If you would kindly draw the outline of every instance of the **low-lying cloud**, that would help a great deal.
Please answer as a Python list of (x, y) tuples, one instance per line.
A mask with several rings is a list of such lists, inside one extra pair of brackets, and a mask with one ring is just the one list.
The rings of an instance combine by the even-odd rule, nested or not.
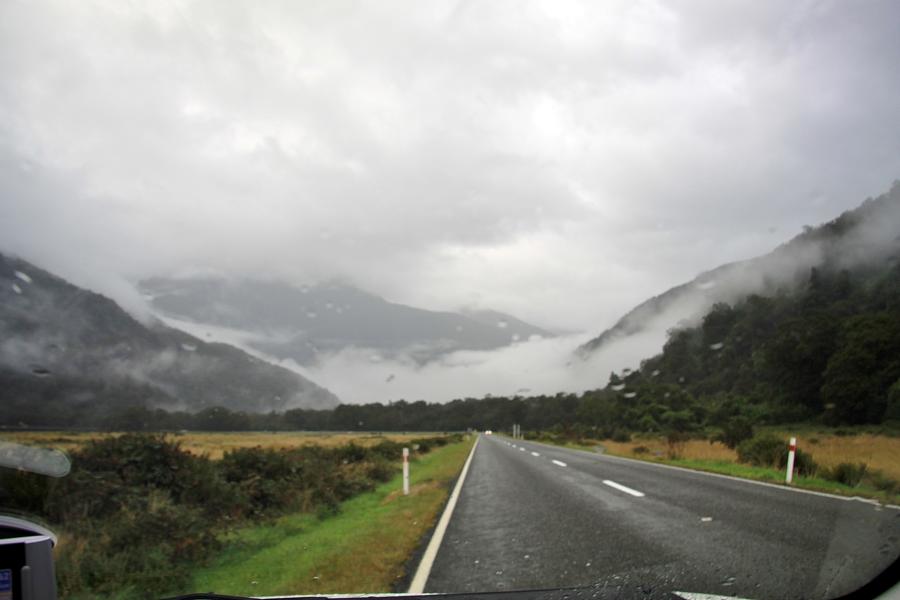
[[(147, 315), (131, 284), (143, 278), (191, 269), (302, 282), (338, 278), (401, 303), (433, 309), (486, 308), (504, 311), (548, 329), (599, 333), (640, 301), (724, 262), (752, 257), (886, 189), (900, 174), (900, 69), (899, 5), (889, 1), (869, 3), (864, 10), (839, 2), (670, 3), (619, 1), (598, 6), (592, 2), (266, 3), (175, 2), (124, 6), (118, 2), (47, 2), (3, 2), (0, 22), (0, 251), (13, 252), (86, 287), (108, 294), (137, 314)], [(525, 347), (477, 362), (498, 367), (529, 358)], [(481, 390), (524, 388), (510, 380)], [(405, 396), (421, 389), (412, 370)], [(333, 364), (364, 367), (340, 355)]]

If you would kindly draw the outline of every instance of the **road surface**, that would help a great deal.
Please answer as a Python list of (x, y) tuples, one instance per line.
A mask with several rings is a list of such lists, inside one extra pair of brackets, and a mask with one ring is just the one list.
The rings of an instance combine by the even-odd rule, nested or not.
[(632, 594), (671, 597), (665, 590), (723, 595), (750, 598), (834, 597), (853, 590), (883, 570), (900, 554), (900, 510), (863, 501), (844, 499), (529, 442), (494, 436), (481, 436), (455, 508), (425, 586), (425, 592), (470, 592), (589, 586), (600, 596), (619, 590)]

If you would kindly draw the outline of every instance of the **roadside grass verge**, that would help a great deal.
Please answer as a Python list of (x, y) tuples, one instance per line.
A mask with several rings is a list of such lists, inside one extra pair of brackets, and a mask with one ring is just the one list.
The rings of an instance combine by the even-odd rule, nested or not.
[[(654, 459), (647, 462), (658, 462), (687, 468), (787, 486), (784, 471), (732, 462), (691, 459)], [(824, 492), (851, 497), (855, 496), (874, 499), (884, 503), (896, 504), (900, 503), (900, 495), (886, 492), (864, 484), (856, 486), (851, 486), (819, 477), (795, 476), (791, 485), (798, 488)]]
[(433, 450), (410, 464), (410, 496), (401, 494), (402, 476), (397, 476), (373, 490), (342, 503), (337, 514), (321, 517), (308, 514), (288, 515), (268, 524), (242, 528), (224, 536), (225, 548), (206, 566), (194, 571), (192, 591), (239, 595), (259, 595), (390, 592), (404, 576), (408, 561), (426, 533), (431, 530), (473, 443), (475, 438)]
[[(785, 485), (785, 471), (770, 468), (738, 463), (736, 453), (718, 442), (711, 443), (704, 440), (689, 440), (679, 450), (680, 458), (667, 458), (665, 440), (654, 438), (634, 438), (631, 442), (595, 441), (585, 441), (581, 444), (553, 444), (559, 446), (598, 451), (614, 456), (682, 467), (695, 470), (715, 473), (776, 484)], [(820, 477), (794, 476), (792, 487), (851, 497), (855, 496), (878, 500), (883, 503), (900, 504), (900, 494), (878, 489), (863, 482), (856, 486), (851, 486)], [(837, 456), (843, 461), (858, 459), (859, 454), (852, 451), (857, 444), (842, 447), (834, 439), (850, 439), (831, 435), (825, 443), (830, 445), (832, 454), (829, 460), (822, 460), (826, 467), (833, 462), (837, 465)], [(888, 442), (892, 438), (883, 438), (874, 446), (878, 451), (896, 453), (898, 449)], [(816, 445), (808, 445), (804, 448), (813, 454), (813, 459), (820, 460)], [(891, 464), (892, 457), (875, 464)], [(866, 457), (874, 450), (866, 448)], [(865, 449), (864, 442), (857, 446)], [(550, 440), (540, 440), (551, 444)]]

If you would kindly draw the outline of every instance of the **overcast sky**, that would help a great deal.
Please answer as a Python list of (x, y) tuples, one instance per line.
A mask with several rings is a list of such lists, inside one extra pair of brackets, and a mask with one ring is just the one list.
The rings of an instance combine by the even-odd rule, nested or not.
[(765, 253), (809, 224), (822, 222), (887, 189), (900, 172), (900, 2), (583, 2), (395, 2), (58, 2), (4, 0), (0, 5), (0, 251), (11, 252), (129, 303), (123, 280), (195, 270), (280, 277), (296, 282), (339, 277), (394, 300), (428, 308), (487, 307), (503, 310), (546, 327), (599, 332), (633, 305), (720, 263)]

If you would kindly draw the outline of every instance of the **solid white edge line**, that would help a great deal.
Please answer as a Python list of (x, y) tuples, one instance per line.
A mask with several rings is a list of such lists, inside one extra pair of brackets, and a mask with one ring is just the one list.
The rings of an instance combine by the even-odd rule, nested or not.
[(609, 480), (604, 480), (601, 482), (606, 485), (614, 488), (618, 490), (636, 497), (643, 497), (646, 495), (643, 493), (638, 491), (613, 481)]
[(682, 598), (685, 600), (746, 600), (742, 598), (734, 596), (726, 596), (702, 593), (697, 593), (674, 591), (673, 594)]
[(755, 480), (742, 478), (723, 474), (654, 462), (611, 455), (583, 450), (551, 445), (541, 442), (531, 442), (551, 449), (560, 450), (583, 454), (589, 457), (641, 464), (660, 468), (677, 470), (695, 474), (721, 478), (743, 483), (758, 485), (780, 490), (818, 496), (846, 501), (856, 501), (872, 505), (876, 507), (900, 510), (900, 505), (880, 503), (876, 500), (857, 496), (843, 496), (822, 492)]
[(439, 548), (444, 536), (459, 496), (477, 446), (480, 440), (480, 435), (476, 440), (462, 469), (450, 497), (419, 564), (409, 588), (408, 593), (413, 594), (424, 594), (424, 589)]
[(567, 467), (567, 464), (564, 462), (554, 459), (553, 458), (552, 462), (557, 465), (563, 467)]

